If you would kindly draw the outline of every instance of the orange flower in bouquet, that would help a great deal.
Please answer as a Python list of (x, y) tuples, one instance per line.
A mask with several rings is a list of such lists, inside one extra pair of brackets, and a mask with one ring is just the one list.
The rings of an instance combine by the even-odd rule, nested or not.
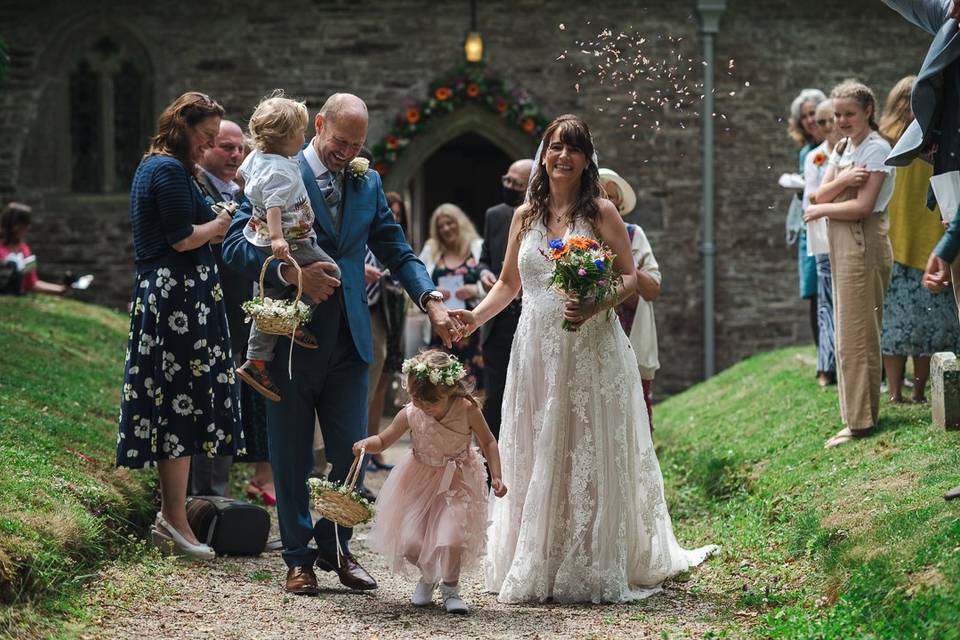
[[(550, 283), (559, 291), (566, 295), (577, 299), (582, 303), (589, 300), (599, 305), (612, 296), (616, 296), (620, 275), (613, 268), (614, 255), (609, 248), (593, 239), (583, 236), (572, 236), (566, 240), (560, 239), (551, 240), (548, 245), (550, 251), (542, 252), (546, 260), (554, 263), (554, 269)], [(564, 330), (575, 330), (566, 319), (560, 324)], [(611, 310), (607, 309), (607, 316), (609, 319)]]

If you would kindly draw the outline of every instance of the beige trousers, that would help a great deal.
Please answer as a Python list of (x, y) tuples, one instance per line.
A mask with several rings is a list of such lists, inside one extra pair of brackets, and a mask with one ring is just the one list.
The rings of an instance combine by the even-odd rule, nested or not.
[(373, 351), (373, 357), (368, 370), (368, 407), (373, 399), (373, 395), (379, 382), (385, 362), (386, 352), (387, 329), (383, 309), (378, 307), (371, 310), (371, 324)]
[(958, 317), (960, 317), (960, 281), (960, 256), (953, 261), (950, 266), (950, 271), (951, 285), (953, 290), (958, 311)]
[(888, 219), (886, 213), (875, 213), (860, 221), (850, 222), (830, 220), (828, 228), (830, 255), (833, 279), (833, 297), (835, 320), (839, 399), (842, 422), (852, 431), (869, 430), (876, 426), (878, 420), (882, 363), (880, 340), (884, 297), (892, 271), (892, 249), (888, 237)]

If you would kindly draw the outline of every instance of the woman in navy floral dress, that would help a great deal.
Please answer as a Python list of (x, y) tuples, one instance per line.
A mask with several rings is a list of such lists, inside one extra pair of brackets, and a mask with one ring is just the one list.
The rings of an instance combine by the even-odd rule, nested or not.
[(214, 551), (197, 540), (186, 519), (185, 504), (190, 458), (195, 452), (211, 456), (241, 453), (244, 448), (239, 399), (222, 291), (210, 243), (221, 240), (229, 225), (230, 215), (226, 211), (215, 217), (191, 182), (191, 170), (206, 149), (212, 147), (224, 109), (204, 94), (189, 92), (181, 96), (160, 115), (158, 130), (134, 177), (131, 192), (131, 219), (137, 272), (132, 299), (130, 330), (121, 400), (116, 465), (133, 468), (159, 466), (161, 506), (153, 532), (154, 540), (171, 541), (183, 554), (210, 559)]

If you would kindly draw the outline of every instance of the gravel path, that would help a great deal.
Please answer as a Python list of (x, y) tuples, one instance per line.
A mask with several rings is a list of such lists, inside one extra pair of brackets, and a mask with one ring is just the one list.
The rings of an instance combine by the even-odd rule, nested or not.
[[(484, 589), (479, 572), (462, 576), (462, 594), (472, 608), (471, 616), (447, 615), (440, 605), (420, 609), (408, 604), (413, 582), (388, 573), (380, 559), (365, 547), (365, 528), (356, 530), (352, 550), (381, 585), (372, 593), (350, 592), (341, 587), (333, 573), (317, 572), (323, 592), (319, 597), (290, 596), (283, 591), (286, 569), (278, 551), (255, 557), (220, 558), (207, 563), (171, 562), (158, 572), (139, 565), (114, 568), (90, 597), (103, 614), (90, 622), (80, 638), (136, 638), (167, 639), (196, 638), (238, 639), (357, 638), (697, 638), (729, 626), (721, 619), (726, 597), (697, 586), (699, 572), (693, 571), (684, 582), (673, 581), (662, 593), (639, 603), (624, 605), (502, 605)], [(386, 473), (369, 474), (367, 484), (377, 491)], [(399, 443), (389, 454), (397, 459), (404, 448)]]

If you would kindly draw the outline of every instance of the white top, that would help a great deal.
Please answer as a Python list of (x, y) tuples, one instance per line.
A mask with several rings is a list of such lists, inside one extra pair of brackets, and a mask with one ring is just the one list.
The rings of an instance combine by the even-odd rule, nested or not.
[(892, 196), (895, 184), (895, 168), (885, 164), (885, 160), (891, 151), (891, 146), (878, 132), (872, 131), (857, 147), (853, 147), (851, 143), (847, 142), (842, 156), (838, 154), (838, 149), (844, 142), (838, 143), (830, 157), (829, 164), (840, 169), (853, 165), (866, 168), (870, 172), (885, 172), (886, 177), (880, 190), (874, 208), (874, 212), (881, 212), (885, 211)]
[[(653, 303), (642, 298), (639, 298), (629, 338), (637, 359), (642, 380), (652, 380), (660, 366), (658, 356), (658, 342)], [(631, 248), (633, 259), (639, 270), (649, 275), (659, 284), (661, 283), (661, 273), (650, 243), (640, 225), (635, 225)]]
[[(828, 143), (825, 141), (817, 147), (809, 151), (805, 157), (803, 178), (804, 184), (802, 202), (802, 208), (805, 212), (810, 204), (810, 197), (820, 186), (828, 168), (831, 153), (828, 149)], [(818, 158), (822, 158), (821, 162), (817, 164)]]
[(268, 154), (255, 149), (246, 158), (237, 171), (245, 183), (244, 192), (252, 204), (252, 216), (262, 223), (255, 230), (248, 226), (244, 227), (244, 235), (248, 241), (257, 246), (270, 246), (269, 231), (266, 222), (266, 210), (278, 206), (281, 210), (281, 222), (284, 238), (290, 241), (298, 241), (315, 235), (313, 228), (314, 214), (301, 175), (298, 160), (276, 154)]

